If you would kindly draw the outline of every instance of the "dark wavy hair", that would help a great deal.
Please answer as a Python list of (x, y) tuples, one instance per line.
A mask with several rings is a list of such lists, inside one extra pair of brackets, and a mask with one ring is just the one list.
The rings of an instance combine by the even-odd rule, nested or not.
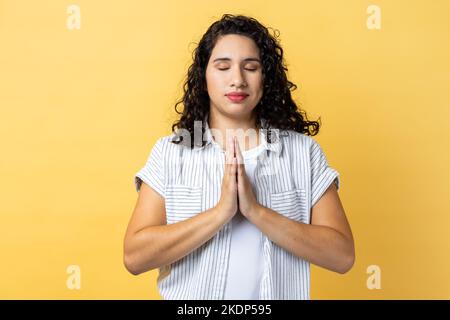
[[(210, 99), (207, 91), (206, 80), (206, 70), (213, 49), (220, 36), (234, 34), (246, 36), (254, 40), (259, 49), (263, 68), (263, 94), (261, 99), (254, 109), (256, 113), (256, 124), (260, 123), (261, 118), (266, 119), (264, 129), (274, 128), (282, 130), (291, 130), (313, 136), (317, 134), (321, 125), (320, 118), (316, 121), (308, 121), (306, 113), (298, 108), (291, 96), (291, 91), (297, 89), (296, 85), (287, 79), (286, 71), (288, 70), (283, 59), (283, 50), (278, 42), (279, 31), (274, 29), (274, 36), (270, 35), (269, 30), (254, 18), (241, 15), (224, 14), (221, 19), (213, 23), (203, 36), (193, 53), (193, 61), (188, 70), (187, 78), (183, 85), (184, 95), (175, 105), (175, 112), (182, 115), (172, 126), (172, 132), (175, 132), (175, 128), (190, 132), (191, 149), (194, 143), (194, 121), (204, 121), (210, 110)], [(179, 143), (184, 139), (177, 132), (172, 142)], [(270, 131), (268, 129), (267, 142), (272, 143)], [(182, 112), (178, 111), (177, 106), (182, 103), (184, 107)]]

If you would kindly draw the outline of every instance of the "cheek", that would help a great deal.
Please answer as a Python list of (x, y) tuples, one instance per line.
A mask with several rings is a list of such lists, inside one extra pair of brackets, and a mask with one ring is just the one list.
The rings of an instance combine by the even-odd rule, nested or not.
[(207, 85), (208, 91), (210, 94), (217, 94), (221, 92), (223, 88), (223, 78), (214, 73), (208, 73), (206, 76)]
[(257, 96), (260, 98), (262, 97), (263, 93), (263, 85), (264, 85), (262, 76), (260, 76), (256, 79), (255, 80), (255, 92), (257, 92)]
[(254, 74), (250, 74), (250, 78), (252, 83), (253, 83), (255, 87), (262, 87), (263, 83), (263, 77), (262, 73), (252, 73)]

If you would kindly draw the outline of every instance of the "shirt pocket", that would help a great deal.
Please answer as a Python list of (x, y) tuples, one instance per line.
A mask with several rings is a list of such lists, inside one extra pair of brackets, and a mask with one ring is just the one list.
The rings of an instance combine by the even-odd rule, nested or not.
[(285, 216), (290, 219), (301, 222), (305, 223), (309, 223), (309, 215), (307, 211), (306, 200), (306, 193), (305, 189), (295, 189), (277, 193), (271, 193), (271, 208), (275, 211)]
[(192, 186), (177, 184), (166, 185), (165, 193), (166, 192), (165, 204), (166, 208), (166, 216), (167, 224), (171, 224), (182, 221), (194, 216), (202, 211), (202, 186)]

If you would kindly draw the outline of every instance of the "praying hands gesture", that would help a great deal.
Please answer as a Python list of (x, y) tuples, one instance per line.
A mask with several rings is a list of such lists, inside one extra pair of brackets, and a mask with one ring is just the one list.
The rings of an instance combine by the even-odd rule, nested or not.
[(253, 192), (251, 183), (245, 171), (245, 165), (237, 139), (234, 137), (227, 140), (225, 159), (225, 168), (222, 182), (221, 197), (217, 205), (220, 211), (230, 219), (235, 215), (238, 210), (247, 218), (256, 212), (259, 205)]

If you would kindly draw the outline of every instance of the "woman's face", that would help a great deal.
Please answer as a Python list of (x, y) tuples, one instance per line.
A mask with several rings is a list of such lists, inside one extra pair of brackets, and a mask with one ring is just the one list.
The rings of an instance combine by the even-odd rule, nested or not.
[[(223, 36), (218, 39), (209, 59), (206, 71), (206, 77), (207, 89), (210, 99), (210, 109), (214, 108), (220, 113), (232, 118), (242, 119), (248, 117), (260, 100), (263, 94), (263, 83), (262, 64), (260, 60), (259, 49), (254, 41), (246, 36), (231, 34)], [(244, 95), (244, 97), (232, 95), (236, 92)]]

